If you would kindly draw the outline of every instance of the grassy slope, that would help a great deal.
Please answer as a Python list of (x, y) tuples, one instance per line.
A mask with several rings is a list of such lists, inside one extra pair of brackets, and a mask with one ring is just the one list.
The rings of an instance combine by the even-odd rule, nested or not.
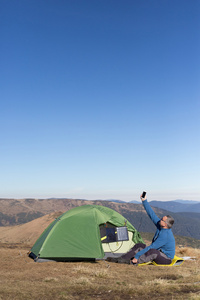
[[(181, 256), (191, 256), (197, 258), (192, 261), (185, 261), (180, 267), (157, 267), (153, 266), (137, 267), (126, 265), (117, 264), (100, 261), (96, 263), (57, 263), (53, 262), (41, 263), (36, 263), (26, 256), (34, 241), (44, 229), (58, 215), (54, 213), (32, 221), (26, 224), (10, 227), (0, 228), (0, 239), (5, 243), (0, 243), (0, 300), (31, 300), (38, 299), (42, 300), (65, 299), (71, 300), (86, 299), (118, 300), (123, 299), (143, 299), (143, 300), (155, 298), (163, 299), (182, 299), (193, 300), (200, 299), (200, 249), (196, 249), (187, 247), (177, 247), (176, 251), (176, 255)], [(141, 233), (142, 237), (149, 242), (152, 237), (152, 233)]]
[(1, 280), (0, 289), (0, 299), (5, 300), (31, 300), (38, 299), (42, 300), (65, 299), (71, 300), (86, 299), (94, 299), (96, 298), (104, 300), (137, 299), (184, 299), (191, 300), (200, 298), (200, 250), (190, 249), (184, 249), (186, 255), (189, 253), (197, 258), (195, 261), (187, 261), (178, 267), (159, 267), (151, 266), (135, 267), (130, 265), (126, 265), (111, 263), (108, 264), (102, 261), (95, 263), (57, 263), (53, 262), (41, 263), (35, 263), (30, 259), (26, 257), (27, 248), (22, 245), (15, 248), (9, 248), (9, 244), (5, 247), (0, 247), (0, 264), (1, 262), (0, 275)]

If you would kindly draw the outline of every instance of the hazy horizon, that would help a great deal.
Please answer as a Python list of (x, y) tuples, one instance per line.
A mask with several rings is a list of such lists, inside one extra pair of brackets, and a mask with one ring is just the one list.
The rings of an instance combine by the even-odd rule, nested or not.
[[(122, 200), (124, 199), (114, 198), (103, 198), (105, 199), (99, 198), (94, 198), (88, 199), (90, 198), (85, 198), (79, 197), (81, 198), (67, 197), (19, 197), (21, 198), (15, 197), (0, 197), (0, 199), (13, 199), (17, 200), (32, 199), (38, 200), (43, 199), (64, 199), (77, 200), (94, 201), (122, 201), (128, 203), (132, 201), (137, 201), (138, 203), (142, 203), (140, 199)], [(150, 202), (151, 201), (160, 201), (164, 202), (173, 201), (183, 201), (187, 202), (187, 201), (196, 203), (200, 202), (200, 200), (182, 199), (171, 199), (167, 200), (157, 199), (146, 199)]]

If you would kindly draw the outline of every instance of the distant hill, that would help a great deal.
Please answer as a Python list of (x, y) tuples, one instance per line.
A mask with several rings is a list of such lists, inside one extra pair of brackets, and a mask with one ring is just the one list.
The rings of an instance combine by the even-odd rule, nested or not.
[[(51, 222), (61, 214), (61, 212), (54, 213), (48, 214), (24, 224), (13, 226), (8, 226), (0, 227), (0, 244), (10, 244), (8, 245), (17, 244), (25, 244), (31, 248), (38, 238)], [(195, 239), (190, 237), (186, 237), (175, 235), (176, 245), (187, 246), (195, 248), (200, 248), (200, 240)], [(147, 244), (150, 244), (154, 234), (155, 233), (141, 232), (140, 233), (142, 237)]]
[(133, 200), (128, 203), (130, 203), (141, 204), (141, 200), (140, 202), (136, 200)]
[(97, 201), (106, 201), (120, 203), (127, 203), (125, 201), (116, 199), (108, 199), (104, 200), (94, 200)]
[(173, 201), (178, 202), (184, 204), (196, 204), (200, 203), (200, 201), (188, 200), (186, 200), (178, 199)]
[(36, 219), (24, 224), (14, 226), (0, 227), (0, 243), (17, 244), (21, 243), (33, 245), (38, 238), (51, 222), (61, 214), (61, 212), (56, 212), (58, 213), (52, 213)]
[[(0, 199), (0, 226), (20, 225), (21, 224), (26, 223), (42, 216), (57, 212), (64, 212), (78, 206), (91, 204), (100, 205), (113, 209), (123, 215), (125, 219), (129, 220), (138, 231), (147, 232), (155, 232), (155, 226), (147, 216), (142, 204), (129, 203), (123, 202), (104, 201), (96, 200), (92, 201), (77, 199), (69, 199), (22, 199), (18, 200), (14, 199)], [(155, 207), (154, 211), (160, 218), (164, 215), (171, 214), (175, 219), (175, 223), (173, 227), (173, 232), (177, 235), (191, 237), (200, 240), (200, 231), (198, 230), (200, 227), (200, 213), (175, 213), (170, 211)]]
[(177, 201), (151, 201), (149, 202), (151, 206), (157, 207), (163, 209), (173, 212), (189, 212), (200, 213), (200, 202), (194, 202), (192, 205), (190, 201), (188, 202), (189, 201), (184, 202), (183, 200), (180, 202), (179, 203), (180, 200)]
[(179, 212), (178, 215), (184, 217), (189, 218), (187, 217), (198, 220), (200, 219), (200, 213), (185, 212)]
[[(198, 230), (200, 227), (200, 213), (175, 213), (155, 207), (156, 208), (153, 208), (158, 217), (162, 218), (162, 216), (166, 215), (170, 215), (175, 219), (175, 223), (173, 227), (173, 233), (179, 235), (183, 236), (192, 237), (200, 240), (200, 231)], [(140, 212), (139, 210), (123, 209), (122, 207), (120, 213), (131, 222), (138, 231), (149, 232), (155, 232), (155, 226), (149, 218), (142, 206), (143, 205), (139, 205), (138, 206), (143, 208)], [(136, 206), (138, 204), (131, 204)]]

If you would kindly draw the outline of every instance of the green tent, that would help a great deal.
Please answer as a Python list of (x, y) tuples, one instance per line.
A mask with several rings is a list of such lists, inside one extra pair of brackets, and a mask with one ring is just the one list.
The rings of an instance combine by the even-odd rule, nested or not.
[(96, 205), (84, 205), (72, 209), (66, 212), (52, 222), (40, 236), (32, 248), (29, 255), (32, 258), (36, 261), (46, 260), (67, 261), (79, 261), (101, 259), (114, 255), (115, 256), (119, 256), (126, 252), (137, 243), (143, 241), (140, 235), (132, 225), (121, 215), (117, 212), (107, 207)]

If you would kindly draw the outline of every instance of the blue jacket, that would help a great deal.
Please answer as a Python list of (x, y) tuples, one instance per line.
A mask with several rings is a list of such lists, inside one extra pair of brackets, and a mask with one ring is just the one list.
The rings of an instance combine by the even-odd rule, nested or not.
[(160, 226), (160, 220), (152, 209), (146, 199), (144, 202), (143, 200), (143, 205), (148, 215), (155, 225), (156, 225), (157, 229), (152, 241), (151, 245), (140, 251), (135, 255), (136, 260), (137, 259), (146, 252), (151, 249), (155, 249), (160, 250), (164, 253), (170, 258), (173, 259), (175, 254), (175, 240), (171, 229), (165, 229)]

